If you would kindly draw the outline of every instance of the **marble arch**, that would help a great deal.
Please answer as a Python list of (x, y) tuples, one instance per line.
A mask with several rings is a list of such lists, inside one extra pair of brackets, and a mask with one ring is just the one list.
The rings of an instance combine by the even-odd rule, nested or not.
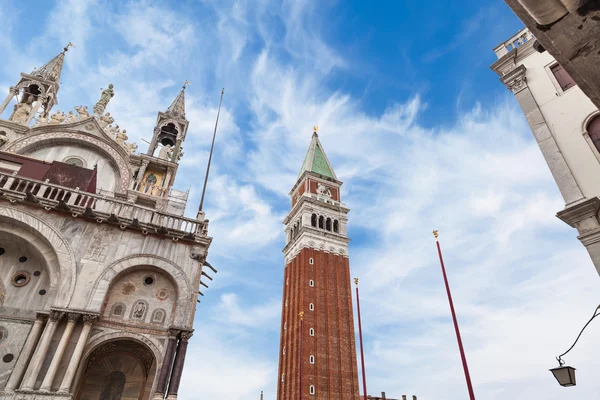
[(175, 315), (175, 321), (182, 322), (187, 321), (184, 317), (190, 304), (191, 295), (194, 290), (186, 275), (177, 265), (166, 259), (161, 257), (148, 254), (138, 254), (125, 257), (112, 263), (111, 265), (107, 266), (96, 280), (88, 297), (86, 309), (91, 311), (100, 312), (106, 295), (114, 278), (126, 270), (136, 267), (153, 267), (159, 269), (171, 277), (177, 288), (177, 299)]
[[(57, 125), (49, 125), (41, 128), (42, 131), (19, 139), (10, 144), (5, 150), (19, 154), (23, 154), (36, 148), (59, 143), (82, 143), (93, 148), (110, 159), (116, 168), (119, 183), (118, 188), (120, 192), (126, 192), (130, 183), (131, 175), (129, 167), (128, 155), (124, 149), (115, 142), (104, 139), (82, 131), (67, 131), (63, 130), (58, 132), (53, 129), (57, 129)], [(48, 127), (53, 130), (48, 132)]]
[(20, 237), (26, 240), (40, 252), (45, 260), (50, 274), (50, 292), (55, 295), (52, 306), (63, 308), (68, 306), (75, 290), (76, 268), (76, 263), (73, 251), (63, 236), (55, 229), (33, 214), (10, 207), (0, 206), (0, 230)]

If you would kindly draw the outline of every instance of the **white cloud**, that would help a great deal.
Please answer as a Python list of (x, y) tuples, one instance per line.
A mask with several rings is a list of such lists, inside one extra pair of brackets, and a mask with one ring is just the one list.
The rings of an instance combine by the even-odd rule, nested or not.
[[(427, 98), (422, 95), (389, 100), (390, 107), (375, 113), (352, 93), (329, 87), (331, 74), (351, 68), (354, 64), (321, 39), (316, 2), (202, 2), (204, 14), (217, 17), (214, 24), (152, 2), (127, 3), (102, 26), (118, 39), (113, 50), (94, 59), (90, 44), (82, 67), (68, 72), (77, 84), (61, 90), (63, 105), (97, 101), (98, 89), (113, 81), (117, 93), (108, 108), (136, 141), (151, 134), (157, 112), (169, 106), (184, 79), (192, 81), (187, 94), (190, 128), (177, 183), (180, 189), (192, 185), (189, 212), (193, 212), (199, 200), (221, 86), (227, 89), (205, 208), (214, 240), (209, 259), (219, 269), (199, 308), (195, 338), (191, 342), (180, 397), (192, 399), (210, 397), (245, 399), (264, 389), (268, 399), (275, 397), (281, 283), (283, 272), (281, 222), (289, 208), (288, 190), (293, 186), (315, 124), (320, 126), (320, 139), (340, 179), (345, 181), (342, 194), (350, 207), (351, 261), (353, 275), (360, 276), (370, 394), (386, 391), (389, 397), (415, 393), (421, 400), (466, 398), (464, 381), (431, 230), (438, 228), (477, 396), (488, 399), (523, 398), (558, 399), (566, 395), (547, 370), (555, 365), (553, 357), (568, 346), (595, 306), (599, 279), (574, 232), (553, 216), (564, 205), (522, 114), (508, 95), (492, 105), (480, 104), (457, 115), (455, 123), (422, 123)], [(579, 385), (568, 392), (579, 399), (595, 398), (600, 386), (595, 376), (596, 350), (592, 340), (599, 327), (591, 327), (569, 359), (578, 369)], [(81, 34), (86, 44), (98, 34), (96, 25)]]

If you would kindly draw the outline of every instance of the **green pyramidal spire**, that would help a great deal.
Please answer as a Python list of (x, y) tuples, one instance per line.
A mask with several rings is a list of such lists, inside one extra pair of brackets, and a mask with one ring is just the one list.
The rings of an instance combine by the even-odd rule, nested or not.
[(299, 179), (305, 171), (314, 172), (333, 179), (337, 180), (337, 178), (330, 163), (329, 162), (317, 135), (316, 130), (313, 134), (311, 142), (298, 177)]

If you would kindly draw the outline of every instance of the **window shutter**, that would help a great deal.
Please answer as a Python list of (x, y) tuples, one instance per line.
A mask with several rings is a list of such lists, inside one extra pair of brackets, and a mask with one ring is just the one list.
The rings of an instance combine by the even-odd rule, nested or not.
[(590, 123), (589, 123), (587, 128), (589, 136), (597, 150), (600, 152), (600, 116), (595, 116)]
[(555, 64), (555, 65), (551, 67), (551, 71), (557, 80), (562, 90), (565, 91), (574, 86), (576, 86), (575, 82), (563, 67), (559, 64)]

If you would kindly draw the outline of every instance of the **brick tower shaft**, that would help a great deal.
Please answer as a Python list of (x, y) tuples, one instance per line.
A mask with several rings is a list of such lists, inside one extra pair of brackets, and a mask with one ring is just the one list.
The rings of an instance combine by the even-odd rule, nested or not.
[[(290, 193), (292, 197), (292, 209), (285, 220), (287, 240), (284, 250), (286, 264), (284, 274), (277, 400), (299, 400), (301, 390), (303, 399), (357, 400), (359, 396), (351, 285), (346, 228), (348, 208), (340, 201), (340, 189), (342, 182), (338, 181), (315, 131), (297, 183)], [(299, 313), (303, 314), (301, 325)], [(300, 363), (302, 372), (300, 377)]]

